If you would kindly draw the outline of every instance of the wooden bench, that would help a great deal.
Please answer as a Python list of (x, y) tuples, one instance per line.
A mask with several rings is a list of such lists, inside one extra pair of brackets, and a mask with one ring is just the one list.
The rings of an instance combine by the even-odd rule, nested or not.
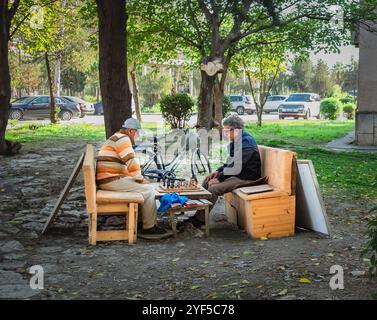
[(247, 194), (238, 189), (224, 195), (225, 203), (225, 209), (229, 222), (235, 223), (249, 234), (252, 238), (293, 236), (295, 231), (295, 193), (296, 171), (296, 154), (292, 151), (263, 146), (259, 146), (262, 165), (262, 176), (268, 177), (268, 183), (274, 190), (252, 194)]
[[(97, 190), (95, 177), (96, 167), (96, 163), (94, 155), (94, 149), (92, 145), (88, 144), (86, 148), (86, 152), (83, 164), (84, 182), (85, 187), (86, 205), (88, 216), (89, 243), (95, 245), (97, 241), (122, 240), (127, 240), (131, 244), (136, 243), (137, 233), (138, 209), (138, 204), (144, 203), (144, 199), (140, 193), (132, 192), (117, 192), (113, 191)], [(125, 215), (126, 229), (120, 230), (97, 231), (97, 215)]]

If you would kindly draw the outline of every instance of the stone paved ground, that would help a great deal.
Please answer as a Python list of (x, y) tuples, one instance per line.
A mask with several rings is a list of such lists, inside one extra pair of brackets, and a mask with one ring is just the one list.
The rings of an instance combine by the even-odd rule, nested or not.
[[(45, 299), (191, 299), (371, 299), (371, 293), (377, 290), (377, 282), (370, 280), (359, 271), (366, 270), (368, 262), (359, 259), (360, 249), (365, 240), (364, 235), (367, 209), (373, 205), (370, 201), (351, 202), (341, 195), (326, 197), (325, 201), (330, 222), (334, 232), (333, 238), (325, 239), (314, 233), (300, 231), (293, 237), (264, 241), (251, 239), (242, 231), (224, 221), (224, 207), (221, 199), (217, 205), (211, 218), (211, 236), (207, 239), (202, 237), (202, 232), (187, 225), (178, 238), (155, 242), (139, 240), (136, 245), (130, 246), (123, 242), (100, 243), (94, 247), (88, 246), (85, 206), (81, 175), (72, 190), (50, 232), (45, 236), (39, 237), (41, 229), (57, 199), (84, 147), (84, 142), (55, 145), (25, 144), (21, 154), (12, 158), (0, 158), (0, 298)], [(337, 264), (344, 268), (345, 290), (332, 291), (329, 286), (330, 267)], [(29, 286), (30, 275), (27, 270), (34, 265), (42, 265), (45, 273), (43, 290), (32, 290)], [(309, 279), (310, 283), (299, 282), (301, 278)], [(114, 219), (107, 224), (118, 224)]]

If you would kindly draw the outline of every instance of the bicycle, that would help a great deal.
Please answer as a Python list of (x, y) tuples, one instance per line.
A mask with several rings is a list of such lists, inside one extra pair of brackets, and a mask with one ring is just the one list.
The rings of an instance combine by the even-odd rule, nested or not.
[[(153, 144), (145, 144), (137, 147), (135, 151), (140, 151), (145, 154), (149, 154), (149, 159), (142, 165), (141, 172), (144, 177), (155, 180), (158, 182), (162, 181), (166, 179), (181, 181), (186, 180), (183, 178), (178, 178), (176, 174), (177, 169), (181, 164), (185, 156), (185, 152), (178, 152), (170, 162), (164, 162), (161, 149), (158, 144), (162, 137), (154, 136), (153, 139)], [(199, 183), (198, 178), (202, 178), (211, 173), (211, 166), (207, 157), (200, 149), (200, 140), (197, 136), (197, 146), (191, 150), (191, 159), (190, 164), (191, 174), (191, 178)], [(185, 130), (185, 150), (189, 151), (189, 142), (188, 130)], [(156, 169), (151, 168), (156, 165)]]

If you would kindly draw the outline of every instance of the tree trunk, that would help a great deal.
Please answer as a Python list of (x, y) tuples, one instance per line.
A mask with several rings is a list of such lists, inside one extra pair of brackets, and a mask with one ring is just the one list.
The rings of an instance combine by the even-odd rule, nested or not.
[(132, 63), (130, 68), (130, 72), (132, 84), (132, 92), (134, 100), (135, 106), (135, 111), (137, 119), (141, 122), (142, 121), (141, 116), (141, 112), (139, 98), (139, 93), (137, 84), (136, 73), (136, 68), (135, 63)]
[(225, 60), (224, 67), (219, 80), (219, 76), (216, 76), (215, 84), (214, 89), (214, 124), (220, 128), (222, 124), (222, 120), (224, 116), (222, 110), (222, 104), (224, 95), (225, 83), (227, 75), (228, 68), (229, 62), (231, 58), (233, 55), (229, 53)]
[(98, 104), (99, 100), (99, 89), (96, 85), (96, 101)]
[(54, 85), (56, 92), (55, 91), (55, 96), (60, 96), (61, 78), (61, 58), (59, 54), (58, 53), (57, 58), (55, 64), (55, 72), (54, 81)]
[(216, 77), (214, 87), (214, 127), (220, 128), (221, 126), (223, 116), (222, 107), (223, 94), (224, 92), (221, 88), (221, 84), (219, 79), (217, 75)]
[(53, 86), (53, 82), (51, 74), (50, 62), (49, 59), (48, 54), (49, 53), (45, 52), (45, 58), (47, 73), (48, 82), (50, 99), (50, 122), (55, 125), (56, 121), (55, 103), (53, 90), (54, 90)]
[(201, 72), (201, 82), (199, 99), (200, 101), (198, 110), (197, 127), (202, 128), (211, 129), (213, 122), (212, 109), (213, 111), (213, 93), (215, 82), (215, 77), (218, 75), (210, 76), (203, 70)]
[(127, 42), (126, 33), (126, 25), (127, 21), (126, 14), (126, 0), (96, 0), (99, 25), (99, 69), (100, 85), (104, 110), (104, 118), (107, 138), (120, 129), (124, 121), (132, 116), (131, 103), (131, 94), (128, 83), (127, 74), (127, 55), (126, 46)]
[(7, 147), (5, 140), (5, 133), (8, 121), (9, 115), (9, 106), (11, 94), (10, 77), (8, 51), (9, 27), (8, 5), (8, 1), (1, 0), (0, 3), (0, 154), (4, 155), (8, 152)]

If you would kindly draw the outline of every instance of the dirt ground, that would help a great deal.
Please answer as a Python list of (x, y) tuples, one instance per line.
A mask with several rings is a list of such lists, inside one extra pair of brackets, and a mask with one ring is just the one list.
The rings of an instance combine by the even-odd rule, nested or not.
[[(20, 155), (10, 158), (0, 157), (0, 298), (43, 299), (371, 299), (371, 294), (377, 290), (377, 280), (370, 280), (362, 272), (368, 268), (368, 261), (359, 258), (361, 247), (365, 241), (366, 212), (372, 205), (371, 201), (350, 201), (339, 195), (324, 198), (333, 233), (332, 238), (324, 238), (312, 232), (298, 230), (294, 237), (269, 240), (251, 240), (245, 232), (226, 222), (223, 200), (219, 201), (211, 215), (211, 237), (203, 238), (203, 232), (188, 225), (177, 237), (155, 242), (140, 239), (132, 247), (125, 242), (100, 243), (94, 247), (89, 246), (87, 240), (87, 225), (82, 177), (80, 175), (53, 226), (45, 236), (40, 237), (40, 232), (84, 147), (84, 143), (68, 143), (63, 146), (40, 144), (25, 144)], [(42, 265), (44, 272), (44, 289), (30, 290), (29, 281), (32, 275), (27, 271), (34, 265)], [(344, 271), (344, 290), (331, 290), (329, 283), (331, 277), (330, 270), (331, 265), (341, 265)], [(106, 224), (116, 226), (119, 222), (108, 220)]]

